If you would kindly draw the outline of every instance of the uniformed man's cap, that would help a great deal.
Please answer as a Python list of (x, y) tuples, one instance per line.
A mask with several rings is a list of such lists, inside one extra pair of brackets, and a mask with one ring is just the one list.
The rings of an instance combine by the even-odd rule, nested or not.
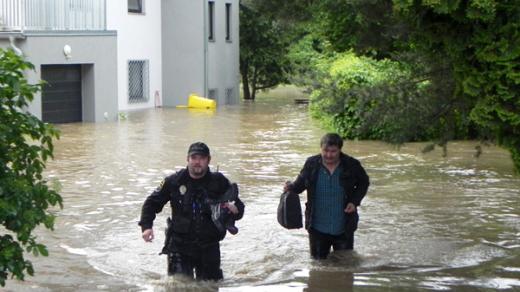
[(200, 142), (196, 142), (192, 144), (191, 144), (188, 151), (188, 155), (190, 156), (196, 154), (207, 156), (211, 155), (210, 154), (210, 151), (208, 147), (205, 143)]

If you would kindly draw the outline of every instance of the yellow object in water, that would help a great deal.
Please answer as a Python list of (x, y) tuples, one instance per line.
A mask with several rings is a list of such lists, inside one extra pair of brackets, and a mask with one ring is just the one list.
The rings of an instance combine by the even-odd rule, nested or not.
[(211, 99), (198, 96), (194, 94), (190, 94), (189, 98), (188, 99), (188, 108), (198, 108), (211, 109), (215, 109), (216, 107), (216, 101)]

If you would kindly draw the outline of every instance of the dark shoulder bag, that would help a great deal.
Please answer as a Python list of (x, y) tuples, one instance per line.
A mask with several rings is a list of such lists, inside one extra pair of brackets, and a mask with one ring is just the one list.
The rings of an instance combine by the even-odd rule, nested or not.
[(280, 225), (287, 229), (297, 229), (303, 227), (302, 220), (302, 212), (301, 208), (299, 195), (289, 192), (284, 192), (280, 197), (280, 201), (278, 206), (277, 215), (277, 219)]

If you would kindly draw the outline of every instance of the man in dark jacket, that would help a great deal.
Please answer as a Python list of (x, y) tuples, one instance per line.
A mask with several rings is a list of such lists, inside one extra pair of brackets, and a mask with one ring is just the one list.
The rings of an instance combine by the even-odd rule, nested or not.
[[(218, 228), (214, 220), (218, 220), (212, 212), (215, 208), (209, 202), (217, 202), (230, 190), (238, 191), (235, 185), (234, 189), (228, 179), (222, 174), (218, 172), (210, 172), (209, 165), (211, 158), (209, 149), (206, 144), (197, 141), (189, 147), (187, 159), (187, 167), (165, 178), (161, 184), (144, 202), (139, 223), (142, 229), (142, 238), (149, 243), (154, 237), (152, 226), (157, 213), (161, 212), (165, 204), (169, 201), (172, 210), (172, 214), (167, 231), (167, 236), (163, 250), (168, 256), (168, 275), (183, 274), (198, 280), (219, 280), (223, 278), (222, 271), (220, 267), (220, 250), (219, 241), (226, 236), (226, 229)], [(237, 196), (233, 202), (221, 202), (222, 210), (218, 210), (235, 220), (239, 220), (243, 216), (244, 205)]]
[(359, 218), (357, 209), (366, 193), (369, 185), (369, 178), (359, 161), (341, 152), (343, 141), (339, 135), (330, 133), (323, 136), (320, 143), (321, 154), (309, 157), (305, 163), (300, 173), (294, 182), (286, 184), (284, 190), (298, 194), (307, 189), (307, 198), (305, 214), (305, 226), (309, 233), (310, 251), (312, 257), (316, 259), (323, 259), (327, 257), (332, 246), (334, 250), (344, 250), (353, 249), (354, 241), (354, 233), (357, 228)]

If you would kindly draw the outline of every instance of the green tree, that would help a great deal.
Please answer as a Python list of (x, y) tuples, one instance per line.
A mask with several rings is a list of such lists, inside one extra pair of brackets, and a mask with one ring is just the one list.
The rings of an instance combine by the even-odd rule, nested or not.
[(244, 99), (249, 100), (254, 100), (258, 91), (272, 88), (281, 83), (286, 82), (289, 68), (289, 63), (287, 59), (287, 45), (284, 41), (281, 30), (276, 21), (244, 5), (240, 5), (240, 70), (242, 81), (244, 95)]
[[(520, 171), (520, 15), (520, 0), (417, 0), (335, 0), (307, 1), (290, 0), (281, 2), (272, 0), (256, 0), (254, 4), (267, 14), (275, 17), (295, 34), (295, 39), (291, 40), (291, 57), (294, 73), (290, 79), (315, 89), (315, 101), (327, 106), (323, 108), (337, 126), (357, 138), (375, 135), (386, 141), (398, 143), (417, 140), (430, 139), (442, 145), (452, 138), (477, 138), (496, 141), (500, 145), (510, 150), (516, 169)], [(333, 76), (316, 65), (316, 53), (331, 54), (327, 51), (309, 50), (308, 42), (303, 47), (299, 39), (310, 32), (315, 43), (322, 43), (313, 48), (331, 48), (338, 52), (350, 51), (379, 60), (387, 59), (401, 63), (408, 74), (398, 74), (377, 83), (356, 84), (347, 90), (336, 86), (343, 76)], [(307, 50), (304, 54), (294, 51), (298, 46)], [(300, 60), (306, 55), (311, 57), (308, 62)]]
[[(429, 98), (439, 106), (427, 108), (422, 114), (433, 118), (438, 117), (449, 130), (453, 132), (452, 122), (453, 118), (463, 123), (476, 125), (480, 133), (487, 133), (500, 145), (510, 150), (516, 169), (520, 171), (520, 73), (520, 0), (478, 0), (468, 1), (454, 0), (423, 1), (400, 0), (323, 0), (316, 14), (322, 27), (323, 34), (338, 51), (352, 48), (358, 53), (377, 58), (390, 58), (396, 60), (406, 60), (413, 70), (412, 74), (427, 81)], [(379, 120), (385, 119), (398, 123), (407, 117), (397, 110), (380, 112)], [(440, 139), (450, 138), (439, 127), (436, 132)], [(389, 96), (382, 93), (383, 100), (388, 104)], [(416, 62), (423, 66), (413, 67)], [(451, 82), (446, 82), (446, 76), (450, 78)]]
[[(311, 113), (345, 138), (352, 139), (376, 139), (398, 144), (413, 141), (435, 140), (439, 145), (445, 145), (447, 140), (475, 138), (474, 125), (469, 119), (471, 101), (463, 101), (453, 98), (454, 81), (450, 71), (440, 71), (444, 74), (426, 72), (418, 74), (426, 69), (432, 70), (432, 64), (410, 66), (408, 62), (398, 62), (385, 59), (377, 60), (367, 57), (357, 56), (350, 52), (336, 54), (323, 64), (318, 63), (313, 72), (311, 102)], [(443, 68), (444, 64), (440, 59), (437, 63), (439, 68)]]
[(245, 5), (267, 17), (274, 19), (279, 23), (282, 28), (284, 35), (291, 39), (299, 39), (302, 33), (304, 34), (309, 31), (313, 24), (313, 6), (320, 1), (314, 0), (288, 0), (284, 1), (274, 0), (242, 0), (241, 2)]
[(307, 86), (306, 81), (312, 80), (316, 64), (316, 60), (328, 56), (321, 56), (324, 49), (320, 39), (313, 32), (317, 27), (313, 17), (313, 7), (320, 1), (312, 0), (289, 0), (285, 1), (271, 0), (243, 0), (242, 3), (247, 7), (255, 11), (266, 19), (274, 19), (278, 28), (278, 36), (282, 41), (287, 49), (287, 55), (289, 72), (288, 81), (299, 86)]
[(48, 230), (53, 228), (55, 216), (50, 213), (49, 208), (58, 205), (62, 208), (62, 198), (57, 192), (48, 186), (42, 175), (47, 159), (52, 158), (53, 150), (52, 138), (58, 138), (58, 131), (50, 125), (46, 124), (25, 110), (35, 93), (41, 89), (41, 84), (29, 84), (24, 75), (25, 70), (34, 70), (33, 65), (25, 61), (11, 50), (0, 49), (0, 103), (1, 107), (0, 116), (0, 221), (4, 232), (0, 236), (0, 285), (4, 286), (8, 276), (22, 280), (25, 274), (33, 275), (34, 271), (32, 263), (24, 258), (24, 252), (40, 255), (47, 256), (48, 252), (46, 246), (36, 241), (36, 236), (32, 234), (35, 228), (42, 223)]

